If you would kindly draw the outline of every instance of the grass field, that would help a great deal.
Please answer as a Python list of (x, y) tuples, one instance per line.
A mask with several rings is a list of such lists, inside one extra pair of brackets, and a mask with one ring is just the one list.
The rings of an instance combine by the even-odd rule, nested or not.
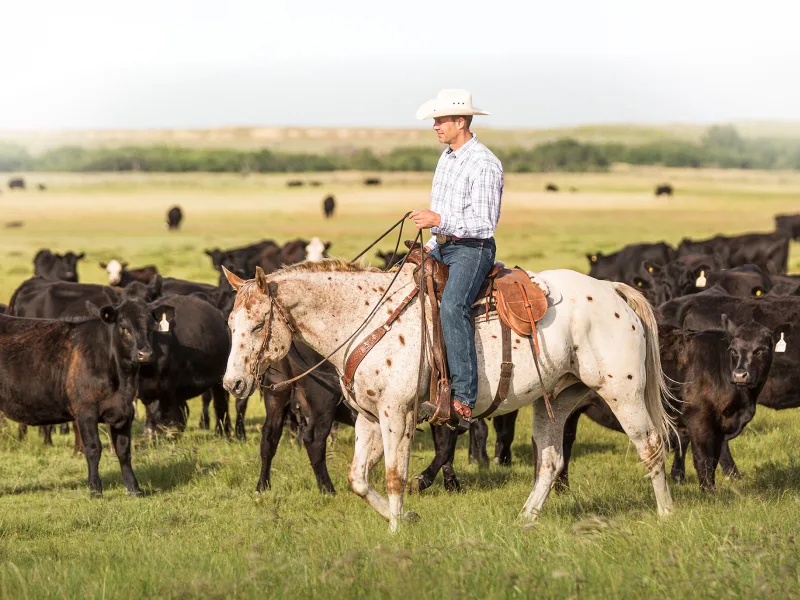
[[(71, 438), (56, 435), (56, 448), (45, 448), (35, 432), (19, 443), (13, 426), (0, 431), (0, 598), (62, 598), (465, 597), (469, 598), (558, 597), (587, 598), (800, 597), (800, 414), (759, 409), (754, 420), (730, 446), (746, 478), (735, 482), (720, 480), (716, 494), (701, 494), (692, 466), (684, 486), (672, 486), (677, 512), (669, 521), (657, 519), (652, 489), (628, 439), (588, 423), (581, 423), (571, 469), (571, 491), (550, 496), (536, 527), (523, 529), (515, 518), (533, 486), (529, 410), (520, 416), (512, 468), (469, 466), (462, 438), (455, 463), (467, 493), (450, 496), (438, 483), (420, 496), (407, 497), (407, 506), (423, 519), (390, 536), (387, 525), (348, 489), (346, 476), (353, 445), (353, 431), (343, 428), (329, 450), (329, 466), (338, 496), (320, 496), (305, 455), (286, 436), (273, 465), (273, 490), (260, 496), (254, 493), (260, 463), (258, 447), (263, 408), (255, 396), (248, 412), (247, 442), (220, 440), (196, 427), (200, 408), (193, 400), (189, 430), (180, 440), (151, 446), (137, 438), (132, 462), (146, 497), (128, 499), (121, 485), (117, 460), (106, 450), (100, 466), (106, 495), (97, 501), (87, 495), (85, 459), (70, 454)], [(202, 249), (245, 244), (265, 237), (280, 240), (317, 235), (333, 242), (332, 253), (350, 258), (407, 210), (426, 206), (430, 175), (387, 175), (380, 190), (361, 187), (363, 173), (316, 174), (322, 188), (286, 189), (287, 176), (135, 175), (31, 175), (30, 180), (47, 182), (48, 192), (0, 193), (0, 224), (22, 220), (25, 226), (0, 233), (0, 302), (6, 302), (17, 285), (32, 273), (32, 258), (38, 248), (84, 250), (88, 256), (78, 269), (83, 282), (102, 282), (104, 274), (96, 262), (116, 257), (136, 266), (155, 262), (163, 274), (211, 282), (217, 277)], [(586, 271), (586, 252), (610, 250), (629, 242), (773, 229), (773, 214), (800, 210), (800, 173), (626, 169), (607, 174), (508, 176), (498, 240), (498, 259), (536, 270), (563, 267)], [(426, 426), (415, 440), (411, 471), (420, 472), (434, 455)], [(168, 233), (163, 225), (165, 212), (175, 202), (183, 207), (186, 219), (180, 233)], [(667, 179), (677, 187), (674, 200), (654, 200), (653, 185)], [(338, 213), (332, 221), (323, 221), (320, 203), (326, 193), (335, 193)], [(580, 189), (578, 193), (542, 193), (546, 180)], [(800, 245), (793, 245), (791, 270), (800, 272)], [(372, 480), (383, 490), (382, 468), (377, 468)]]

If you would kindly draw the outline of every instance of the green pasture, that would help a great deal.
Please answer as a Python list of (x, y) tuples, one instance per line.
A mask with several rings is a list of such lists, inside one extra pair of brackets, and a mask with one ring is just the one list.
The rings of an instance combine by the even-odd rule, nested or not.
[[(273, 465), (273, 490), (256, 495), (263, 404), (254, 396), (248, 412), (246, 442), (223, 440), (197, 428), (199, 403), (192, 401), (190, 426), (181, 439), (150, 444), (141, 435), (141, 410), (132, 464), (146, 496), (129, 499), (121, 486), (117, 460), (106, 450), (100, 465), (105, 497), (89, 499), (84, 457), (71, 455), (71, 437), (55, 435), (55, 448), (45, 448), (34, 430), (20, 443), (12, 423), (0, 431), (0, 598), (363, 598), (465, 597), (470, 598), (579, 598), (800, 597), (800, 422), (799, 412), (762, 409), (730, 448), (746, 477), (740, 481), (719, 480), (716, 494), (701, 493), (691, 464), (685, 486), (672, 486), (677, 511), (671, 519), (658, 520), (651, 486), (627, 438), (582, 421), (571, 467), (571, 490), (550, 497), (536, 527), (522, 527), (516, 517), (533, 485), (529, 409), (519, 417), (512, 468), (468, 465), (464, 437), (455, 460), (465, 494), (447, 494), (438, 482), (422, 495), (407, 497), (407, 507), (422, 518), (392, 536), (383, 521), (348, 489), (347, 472), (353, 445), (353, 430), (343, 427), (329, 448), (328, 465), (339, 495), (325, 498), (318, 491), (305, 453), (287, 433)], [(99, 261), (117, 258), (136, 266), (155, 263), (163, 274), (213, 283), (218, 279), (202, 249), (243, 245), (266, 237), (281, 241), (314, 235), (333, 243), (331, 253), (350, 258), (408, 210), (427, 206), (430, 174), (385, 175), (379, 189), (362, 186), (363, 173), (329, 173), (297, 176), (322, 182), (321, 187), (286, 188), (286, 176), (192, 175), (92, 175), (30, 174), (29, 182), (45, 182), (49, 190), (0, 193), (0, 302), (6, 302), (19, 283), (32, 274), (32, 258), (38, 249), (86, 251), (87, 257), (78, 267), (82, 282), (103, 282)], [(498, 234), (498, 259), (534, 270), (563, 267), (587, 271), (586, 252), (611, 251), (626, 243), (773, 229), (773, 214), (800, 211), (800, 173), (646, 169), (618, 169), (608, 174), (509, 175)], [(415, 439), (410, 471), (418, 474), (434, 456), (430, 434), (424, 425)], [(178, 203), (186, 216), (181, 232), (169, 233), (163, 225), (165, 212)], [(337, 213), (331, 221), (323, 220), (320, 202), (327, 193), (336, 195)], [(655, 200), (652, 187), (663, 181), (674, 183), (676, 197)], [(800, 273), (800, 245), (792, 246), (791, 271)], [(546, 181), (578, 192), (544, 193)], [(383, 472), (379, 465), (372, 480), (383, 491)]]

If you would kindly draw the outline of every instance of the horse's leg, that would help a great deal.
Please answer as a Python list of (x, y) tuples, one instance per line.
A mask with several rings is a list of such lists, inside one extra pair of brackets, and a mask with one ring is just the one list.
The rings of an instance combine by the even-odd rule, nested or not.
[[(428, 467), (419, 475), (413, 478), (409, 484), (409, 493), (415, 493), (420, 492), (431, 486), (439, 472), (448, 463), (452, 472), (452, 463), (458, 436), (456, 432), (444, 426), (437, 426), (431, 425), (431, 431), (433, 439), (435, 452), (434, 458)], [(460, 489), (460, 485), (453, 471), (451, 482), (456, 490)]]
[(384, 449), (381, 437), (381, 429), (379, 424), (372, 422), (360, 415), (355, 422), (355, 450), (348, 477), (352, 489), (386, 520), (390, 520), (389, 502), (369, 485), (369, 474), (372, 469), (380, 460), (383, 455)]
[(634, 444), (642, 461), (647, 466), (656, 498), (658, 514), (663, 517), (672, 513), (673, 503), (667, 482), (665, 466), (665, 440), (661, 440), (644, 404), (644, 386), (627, 385), (623, 383), (604, 386), (596, 391), (611, 409), (625, 432)]
[(540, 511), (564, 464), (563, 453), (563, 435), (565, 423), (573, 411), (589, 392), (588, 388), (580, 383), (567, 388), (551, 403), (555, 422), (551, 422), (543, 399), (537, 400), (534, 405), (532, 441), (536, 455), (535, 478), (534, 488), (524, 506), (521, 515), (524, 520), (531, 521), (535, 519)]
[(414, 513), (403, 514), (403, 498), (408, 477), (408, 471), (410, 455), (410, 443), (415, 427), (413, 412), (393, 407), (383, 411), (386, 416), (380, 420), (380, 428), (383, 441), (387, 491), (389, 500), (389, 510), (390, 532), (396, 531), (399, 520), (418, 518)]

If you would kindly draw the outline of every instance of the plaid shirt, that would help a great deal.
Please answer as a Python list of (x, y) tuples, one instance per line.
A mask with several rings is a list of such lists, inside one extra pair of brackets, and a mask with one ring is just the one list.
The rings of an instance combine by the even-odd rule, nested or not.
[(431, 210), (439, 214), (441, 219), (440, 226), (430, 228), (434, 236), (426, 245), (431, 249), (437, 246), (435, 234), (440, 233), (465, 238), (487, 239), (492, 237), (499, 219), (504, 182), (502, 165), (495, 155), (485, 146), (478, 141), (474, 133), (472, 139), (455, 151), (449, 148), (440, 157), (433, 180), (431, 199)]

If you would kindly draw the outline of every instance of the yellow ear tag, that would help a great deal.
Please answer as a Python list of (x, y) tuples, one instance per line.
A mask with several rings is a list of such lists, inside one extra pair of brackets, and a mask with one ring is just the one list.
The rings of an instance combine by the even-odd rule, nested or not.
[(761, 289), (757, 289), (755, 295), (758, 297), (760, 297), (762, 294), (763, 293)]
[(637, 283), (636, 281), (637, 287), (642, 287), (642, 283), (641, 281), (637, 281)]
[(697, 288), (703, 288), (707, 285), (707, 280), (704, 273), (704, 270), (701, 270), (701, 274), (700, 275), (697, 279), (695, 284)]
[(170, 326), (166, 316), (166, 313), (162, 313), (162, 318), (160, 322), (159, 323), (158, 330), (161, 332), (169, 332), (170, 330)]
[(648, 272), (652, 273), (653, 271), (653, 267), (651, 266), (647, 268)]
[(596, 262), (597, 260), (597, 255), (592, 255), (591, 260), (592, 262)]
[(775, 349), (775, 353), (784, 353), (786, 350), (787, 345), (784, 339), (784, 334), (782, 331), (781, 335), (781, 339), (777, 342)]

